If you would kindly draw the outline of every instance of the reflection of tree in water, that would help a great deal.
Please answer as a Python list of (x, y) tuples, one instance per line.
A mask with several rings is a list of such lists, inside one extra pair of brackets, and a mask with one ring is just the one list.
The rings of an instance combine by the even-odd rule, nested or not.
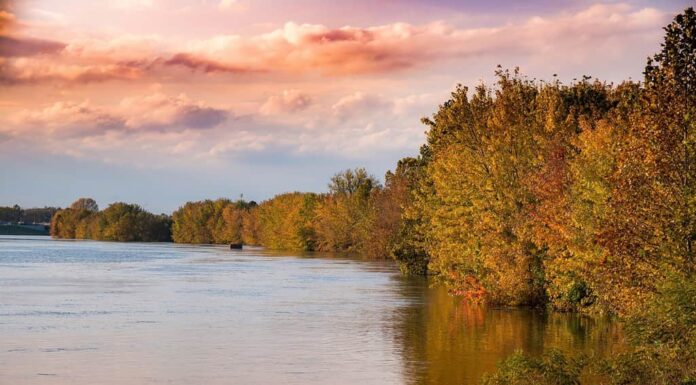
[(444, 288), (428, 288), (426, 280), (406, 279), (402, 289), (404, 295), (411, 300), (410, 304), (398, 310), (395, 316), (395, 335), (402, 352), (406, 378), (408, 384), (475, 384), (484, 373), (493, 371), (500, 360), (519, 349), (532, 354), (540, 354), (544, 349), (557, 348), (568, 352), (607, 355), (620, 346), (621, 334), (617, 326), (606, 319), (592, 318), (575, 314), (547, 313), (530, 309), (516, 308), (495, 309), (467, 303), (458, 298), (451, 297)]

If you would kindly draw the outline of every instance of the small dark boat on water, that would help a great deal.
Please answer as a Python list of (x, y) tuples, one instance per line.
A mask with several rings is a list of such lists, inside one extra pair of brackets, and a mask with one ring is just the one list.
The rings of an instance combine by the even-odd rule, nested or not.
[(241, 249), (243, 248), (243, 244), (241, 243), (232, 243), (228, 246), (230, 246), (230, 249)]

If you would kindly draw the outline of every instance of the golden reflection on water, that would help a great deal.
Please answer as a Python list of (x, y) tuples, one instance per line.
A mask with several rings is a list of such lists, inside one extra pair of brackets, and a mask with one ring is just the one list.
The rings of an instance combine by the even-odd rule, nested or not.
[(468, 304), (447, 294), (445, 289), (429, 287), (426, 279), (401, 277), (393, 263), (382, 261), (364, 261), (339, 255), (270, 253), (256, 248), (232, 252), (226, 247), (58, 241), (40, 237), (0, 238), (0, 385), (49, 384), (53, 385), (194, 384), (218, 385), (239, 384), (335, 385), (476, 384), (483, 373), (493, 370), (498, 362), (519, 348), (535, 355), (553, 346), (567, 351), (608, 355), (620, 345), (621, 333), (615, 322), (569, 314), (543, 313), (529, 309), (496, 309)]
[[(550, 348), (555, 348), (574, 354), (582, 353), (606, 357), (621, 348), (623, 338), (619, 326), (605, 317), (591, 317), (575, 314), (546, 312), (527, 308), (494, 308), (468, 303), (460, 298), (450, 296), (445, 289), (437, 287), (424, 287), (426, 283), (413, 281), (411, 285), (403, 285), (407, 296), (421, 295), (419, 303), (400, 309), (395, 316), (399, 327), (396, 337), (402, 349), (404, 369), (409, 384), (476, 384), (485, 373), (494, 371), (500, 361), (518, 349), (536, 355)], [(584, 383), (594, 383), (594, 379), (587, 376)]]

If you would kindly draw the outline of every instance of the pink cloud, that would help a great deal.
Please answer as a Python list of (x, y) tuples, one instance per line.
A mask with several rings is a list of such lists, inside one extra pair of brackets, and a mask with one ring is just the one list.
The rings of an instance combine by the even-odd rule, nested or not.
[(220, 72), (237, 73), (255, 72), (252, 69), (230, 64), (225, 64), (209, 59), (198, 57), (185, 53), (178, 53), (173, 56), (164, 62), (165, 65), (174, 66), (180, 66), (188, 68), (195, 71), (200, 71), (206, 73)]
[(27, 83), (40, 83), (57, 81), (61, 82), (84, 83), (100, 82), (110, 80), (134, 80), (142, 77), (143, 69), (138, 63), (87, 64), (70, 64), (58, 62), (53, 62), (48, 58), (33, 58), (23, 57), (15, 59), (0, 59), (0, 83), (10, 84)]
[(566, 13), (543, 18), (535, 17), (521, 23), (504, 25), (499, 27), (470, 29), (460, 28), (438, 22), (418, 26), (404, 23), (398, 23), (366, 28), (349, 27), (331, 28), (321, 25), (286, 23), (283, 28), (264, 34), (248, 37), (236, 35), (225, 35), (191, 43), (187, 57), (191, 60), (211, 60), (218, 64), (274, 72), (318, 72), (334, 75), (346, 75), (391, 72), (424, 66), (442, 59), (459, 59), (485, 55), (533, 54), (553, 49), (563, 51), (580, 48), (585, 55), (592, 55), (595, 46), (606, 39), (657, 31), (665, 21), (665, 14), (653, 8), (636, 9), (620, 4), (616, 5), (595, 5), (577, 13)]
[(170, 132), (208, 129), (218, 126), (232, 115), (228, 111), (208, 106), (203, 103), (191, 101), (186, 95), (170, 96), (159, 93), (151, 95), (125, 98), (116, 106), (111, 108), (92, 105), (89, 101), (77, 102), (58, 102), (37, 110), (23, 110), (11, 118), (15, 128), (8, 133), (14, 136), (25, 136), (29, 134), (40, 133), (58, 137), (82, 136), (81, 137), (99, 136), (111, 131), (130, 133), (141, 132)]
[(356, 92), (352, 94), (344, 96), (331, 106), (331, 110), (334, 116), (339, 119), (344, 120), (354, 116), (355, 115), (370, 115), (377, 112), (383, 112), (392, 108), (392, 102), (374, 95), (369, 95), (362, 92)]
[(67, 46), (62, 43), (49, 40), (35, 39), (21, 39), (9, 36), (0, 36), (0, 57), (31, 56), (41, 54), (48, 54), (58, 52)]
[(57, 102), (39, 110), (23, 111), (17, 114), (13, 119), (17, 127), (12, 134), (24, 136), (29, 132), (33, 134), (37, 133), (67, 137), (89, 135), (123, 127), (125, 120), (100, 108), (95, 107), (86, 101), (79, 103), (66, 101), (64, 102)]
[[(117, 79), (122, 80), (182, 78), (182, 73), (173, 70), (176, 66), (207, 74), (231, 73), (238, 75), (254, 73), (295, 75), (299, 74), (350, 75), (385, 73), (423, 67), (440, 60), (479, 57), (483, 55), (499, 56), (544, 54), (553, 51), (561, 55), (571, 52), (577, 57), (593, 58), (597, 44), (610, 44), (619, 51), (625, 48), (621, 43), (632, 37), (648, 35), (652, 37), (665, 21), (665, 14), (653, 8), (636, 9), (626, 5), (600, 5), (589, 7), (579, 12), (532, 18), (520, 23), (503, 25), (498, 27), (469, 29), (456, 27), (439, 22), (421, 25), (398, 23), (364, 28), (352, 27), (331, 28), (323, 25), (287, 23), (281, 28), (262, 34), (248, 36), (224, 35), (180, 44), (149, 36), (128, 36), (109, 39), (77, 39), (67, 43), (13, 36), (0, 41), (0, 78), (6, 83), (38, 82), (43, 81), (89, 82)], [(185, 48), (172, 50), (180, 45)]]
[(163, 130), (161, 131), (188, 129), (206, 129), (214, 127), (226, 120), (230, 115), (227, 111), (208, 106), (203, 103), (196, 103), (183, 94), (174, 97), (159, 93), (147, 96), (126, 98), (122, 100), (118, 107), (118, 111), (125, 119), (125, 126), (130, 129), (137, 130)]
[(88, 83), (112, 80), (134, 80), (142, 78), (158, 61), (155, 45), (152, 38), (127, 36), (109, 40), (81, 39), (67, 43), (22, 37), (6, 36), (0, 38), (0, 83), (11, 84), (53, 82)]
[(298, 90), (285, 90), (280, 94), (270, 96), (260, 108), (260, 112), (265, 115), (273, 115), (297, 112), (306, 109), (312, 103), (312, 99), (306, 94)]

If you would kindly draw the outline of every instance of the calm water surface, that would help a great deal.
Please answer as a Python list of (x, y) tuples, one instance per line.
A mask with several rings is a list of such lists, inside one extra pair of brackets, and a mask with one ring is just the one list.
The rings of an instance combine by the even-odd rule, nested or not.
[(0, 237), (0, 385), (45, 384), (95, 385), (100, 384), (238, 384), (242, 385), (263, 384), (473, 384), (500, 360), (518, 348), (537, 354), (550, 347), (606, 355), (618, 346), (620, 334), (616, 326), (606, 321), (571, 315), (546, 314), (524, 309), (489, 309), (467, 305), (423, 280), (402, 278), (392, 263), (340, 258), (275, 254), (259, 250), (230, 250), (223, 247), (62, 241), (41, 237)]

